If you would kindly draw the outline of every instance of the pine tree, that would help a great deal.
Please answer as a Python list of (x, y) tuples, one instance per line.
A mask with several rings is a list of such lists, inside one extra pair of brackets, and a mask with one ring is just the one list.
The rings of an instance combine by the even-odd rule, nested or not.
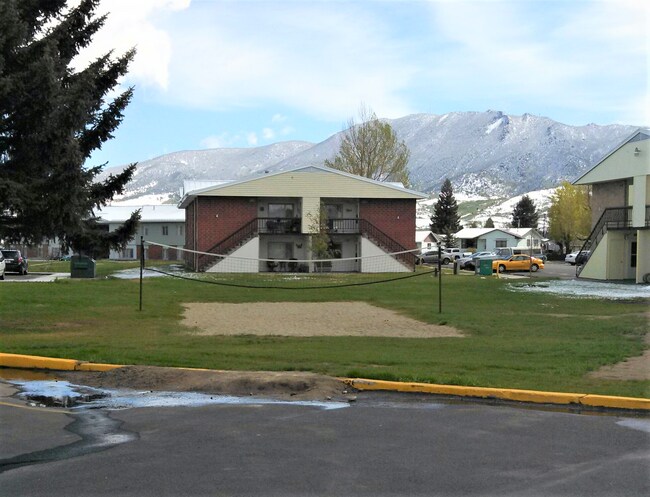
[(408, 187), (410, 182), (407, 168), (410, 152), (403, 141), (399, 142), (390, 124), (380, 121), (372, 111), (362, 106), (360, 112), (361, 124), (355, 123), (354, 119), (350, 119), (337, 156), (331, 161), (326, 159), (324, 164), (329, 167), (376, 180), (401, 182), (404, 186)]
[(487, 218), (484, 224), (484, 227), (487, 228), (495, 228), (494, 223), (491, 217)]
[(66, 0), (1, 0), (0, 5), (0, 238), (6, 243), (38, 243), (45, 239), (58, 239), (63, 249), (73, 248), (82, 251), (102, 251), (109, 247), (121, 247), (134, 235), (139, 218), (137, 210), (119, 231), (108, 233), (98, 225), (94, 212), (124, 190), (135, 169), (134, 164), (100, 182), (94, 182), (104, 165), (86, 166), (85, 161), (110, 138), (122, 120), (123, 112), (132, 97), (133, 89), (129, 88), (111, 100), (106, 97), (118, 84), (134, 55), (133, 50), (114, 59), (109, 52), (78, 71), (72, 67), (72, 59), (90, 44), (93, 36), (103, 25), (106, 17), (93, 17), (99, 0), (82, 0), (77, 7), (69, 8)]
[(539, 215), (538, 214), (534, 202), (525, 194), (515, 206), (512, 215), (511, 227), (516, 228), (537, 228)]
[(460, 217), (458, 214), (458, 206), (453, 194), (453, 188), (449, 179), (445, 179), (441, 188), (438, 200), (434, 207), (434, 213), (431, 219), (431, 230), (435, 233), (444, 235), (444, 241), (447, 247), (454, 245), (454, 234), (460, 230)]

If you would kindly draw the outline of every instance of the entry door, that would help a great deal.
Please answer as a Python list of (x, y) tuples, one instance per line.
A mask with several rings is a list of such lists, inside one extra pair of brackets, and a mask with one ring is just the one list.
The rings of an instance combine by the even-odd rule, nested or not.
[(610, 280), (622, 280), (627, 278), (627, 268), (629, 263), (627, 247), (622, 236), (618, 237), (611, 236), (608, 245), (608, 264), (606, 278)]

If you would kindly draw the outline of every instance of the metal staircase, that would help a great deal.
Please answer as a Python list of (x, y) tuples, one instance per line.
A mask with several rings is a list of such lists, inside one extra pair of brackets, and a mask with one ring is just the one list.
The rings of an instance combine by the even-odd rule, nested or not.
[(599, 242), (609, 230), (620, 229), (628, 229), (632, 227), (632, 207), (622, 207), (618, 208), (609, 208), (605, 209), (580, 250), (578, 256), (582, 258), (581, 263), (576, 263), (576, 276), (579, 276)]
[[(258, 235), (259, 231), (259, 223), (257, 218), (252, 220), (230, 235), (206, 251), (212, 254), (227, 255), (251, 239)], [(212, 256), (201, 254), (198, 258), (196, 271), (204, 271), (206, 268), (215, 263), (216, 259)]]
[[(413, 271), (416, 264), (416, 256), (406, 248), (368, 221), (361, 219), (354, 219), (355, 227), (347, 227), (339, 232), (350, 233), (356, 231), (366, 238), (370, 240), (388, 253), (396, 253), (393, 257)], [(259, 234), (269, 232), (264, 218), (257, 218), (252, 220), (208, 250), (209, 254), (222, 255), (228, 255)], [(201, 254), (197, 258), (196, 271), (204, 271), (218, 260), (212, 255)], [(332, 229), (332, 233), (340, 231)], [(358, 221), (358, 232), (356, 227)]]
[(395, 253), (394, 258), (411, 270), (415, 269), (417, 256), (412, 252), (404, 252), (408, 250), (388, 235), (366, 220), (359, 219), (361, 235), (372, 241), (378, 246), (389, 253)]

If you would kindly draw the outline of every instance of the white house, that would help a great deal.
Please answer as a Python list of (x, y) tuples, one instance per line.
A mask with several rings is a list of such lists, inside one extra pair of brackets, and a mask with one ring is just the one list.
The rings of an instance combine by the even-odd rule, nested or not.
[(441, 242), (442, 242), (441, 238), (430, 230), (416, 230), (415, 237), (416, 247), (422, 250), (436, 250)]
[(521, 240), (520, 236), (508, 230), (497, 228), (465, 228), (453, 235), (459, 241), (462, 249), (474, 248), (478, 251), (492, 251), (497, 248), (512, 247), (518, 246)]
[[(123, 251), (110, 250), (109, 259), (130, 260), (137, 259), (139, 255), (139, 245), (141, 235), (147, 241), (155, 242), (180, 248), (184, 248), (185, 238), (185, 211), (174, 205), (152, 205), (136, 206), (131, 205), (127, 206), (106, 206), (96, 213), (99, 218), (99, 224), (107, 225), (109, 231), (113, 231), (123, 224), (137, 208), (141, 210), (141, 218), (136, 237), (130, 241)], [(151, 246), (146, 248), (145, 257), (151, 259), (177, 260), (181, 258), (181, 254), (177, 254), (176, 250), (168, 249), (158, 246)]]
[(519, 237), (517, 244), (512, 246), (518, 248), (533, 248), (536, 253), (542, 248), (543, 236), (536, 228), (509, 228), (508, 231)]

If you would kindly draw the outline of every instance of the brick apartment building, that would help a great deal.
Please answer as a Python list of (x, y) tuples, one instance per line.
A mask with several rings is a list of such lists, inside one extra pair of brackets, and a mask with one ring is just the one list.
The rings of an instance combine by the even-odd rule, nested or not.
[[(376, 272), (366, 260), (355, 258), (386, 254), (415, 249), (416, 201), (427, 196), (397, 184), (377, 181), (321, 166), (307, 166), (296, 169), (270, 174), (262, 174), (248, 179), (205, 186), (197, 189), (186, 188), (179, 206), (185, 210), (185, 248), (207, 253), (232, 256), (223, 260), (195, 252), (186, 258), (186, 264), (194, 270), (220, 272), (311, 271), (317, 270), (308, 261), (318, 258), (312, 248), (313, 235), (319, 231), (320, 220), (325, 219), (331, 259), (342, 259), (341, 264), (332, 265), (332, 271)], [(413, 270), (414, 254), (403, 254), (386, 258), (382, 271), (400, 272)]]

